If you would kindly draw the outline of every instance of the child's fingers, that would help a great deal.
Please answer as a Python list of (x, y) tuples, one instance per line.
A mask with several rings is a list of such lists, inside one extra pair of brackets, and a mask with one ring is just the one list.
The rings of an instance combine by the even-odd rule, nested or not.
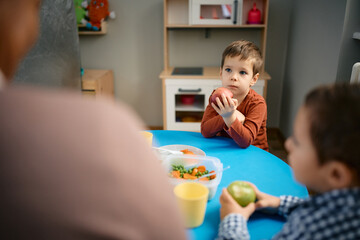
[(227, 188), (223, 188), (222, 193), (219, 200), (221, 205), (222, 204), (223, 204), (227, 201), (228, 197), (228, 193), (226, 189)]
[(256, 204), (251, 202), (251, 203), (248, 204), (245, 208), (246, 210), (250, 212), (254, 212), (256, 209)]
[(267, 207), (268, 203), (267, 205), (266, 200), (259, 200), (261, 201), (257, 201), (255, 204), (256, 209)]
[(260, 200), (266, 198), (267, 195), (268, 197), (268, 195), (260, 191), (253, 183), (249, 182), (246, 182), (254, 189), (257, 199)]
[(260, 194), (260, 191), (258, 189), (253, 183), (245, 181), (247, 183), (253, 188), (256, 194), (257, 196), (259, 192)]
[(217, 104), (211, 103), (211, 105), (218, 114), (221, 115), (221, 110), (215, 105)]
[(228, 96), (226, 97), (230, 107), (233, 108), (235, 107), (235, 104), (232, 98)]
[(226, 188), (223, 188), (222, 193), (220, 197), (220, 202), (221, 204), (230, 203), (237, 204), (237, 203), (232, 197), (229, 193)]
[(235, 106), (237, 107), (239, 104), (238, 100), (234, 98), (232, 99), (233, 101)]
[(211, 105), (214, 109), (214, 110), (218, 112), (219, 110), (220, 112), (220, 110), (216, 104), (212, 102)]
[(222, 110), (224, 109), (224, 105), (223, 104), (219, 98), (218, 96), (216, 99), (217, 104), (219, 109)]
[(227, 108), (229, 107), (229, 103), (226, 96), (224, 95), (226, 94), (222, 94), (221, 96), (223, 101), (224, 107)]

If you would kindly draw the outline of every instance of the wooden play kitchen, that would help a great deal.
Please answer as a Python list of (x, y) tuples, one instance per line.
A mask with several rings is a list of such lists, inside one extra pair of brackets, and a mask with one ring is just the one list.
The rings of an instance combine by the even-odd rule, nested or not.
[[(252, 41), (260, 47), (264, 60), (266, 53), (267, 20), (269, 0), (164, 0), (164, 68), (159, 77), (162, 81), (163, 103), (163, 119), (164, 129), (175, 130), (200, 131), (200, 123), (209, 98), (214, 89), (221, 86), (221, 82), (219, 78), (221, 51), (232, 41), (243, 39)], [(263, 70), (258, 81), (252, 88), (266, 99), (267, 86), (270, 75)], [(216, 52), (213, 56), (215, 63), (205, 64), (210, 61), (206, 56), (202, 58), (204, 51), (199, 50), (204, 43), (209, 45), (205, 52), (212, 51)], [(197, 37), (204, 37), (203, 44), (196, 42)], [(194, 43), (188, 41), (195, 39)], [(181, 58), (187, 59), (181, 62)]]

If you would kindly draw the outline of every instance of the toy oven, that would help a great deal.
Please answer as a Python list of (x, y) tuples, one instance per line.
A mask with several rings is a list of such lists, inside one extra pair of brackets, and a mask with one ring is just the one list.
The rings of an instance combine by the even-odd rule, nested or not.
[(242, 23), (242, 0), (189, 0), (189, 24), (192, 25), (198, 25), (196, 24), (203, 25), (234, 25), (232, 24), (241, 25)]

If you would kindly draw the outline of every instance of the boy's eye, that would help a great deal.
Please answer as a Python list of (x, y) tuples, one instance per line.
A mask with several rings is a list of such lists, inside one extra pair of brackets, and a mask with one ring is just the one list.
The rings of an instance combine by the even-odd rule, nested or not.
[(225, 71), (227, 72), (231, 72), (231, 69), (230, 68), (226, 68)]
[(240, 75), (245, 75), (248, 74), (244, 71), (240, 71)]

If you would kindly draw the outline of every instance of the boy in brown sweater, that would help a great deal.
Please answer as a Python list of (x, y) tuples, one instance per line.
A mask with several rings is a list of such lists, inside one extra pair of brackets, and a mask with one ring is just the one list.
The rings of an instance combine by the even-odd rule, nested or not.
[(224, 87), (230, 90), (233, 94), (233, 99), (222, 94), (221, 99), (216, 98), (217, 105), (210, 102), (205, 111), (201, 124), (201, 132), (204, 137), (224, 136), (233, 138), (238, 145), (243, 148), (253, 145), (268, 151), (268, 147), (266, 131), (267, 109), (266, 103), (263, 97), (250, 88), (257, 82), (263, 62), (260, 51), (256, 45), (248, 41), (242, 40), (231, 43), (223, 52), (220, 73), (220, 78)]

